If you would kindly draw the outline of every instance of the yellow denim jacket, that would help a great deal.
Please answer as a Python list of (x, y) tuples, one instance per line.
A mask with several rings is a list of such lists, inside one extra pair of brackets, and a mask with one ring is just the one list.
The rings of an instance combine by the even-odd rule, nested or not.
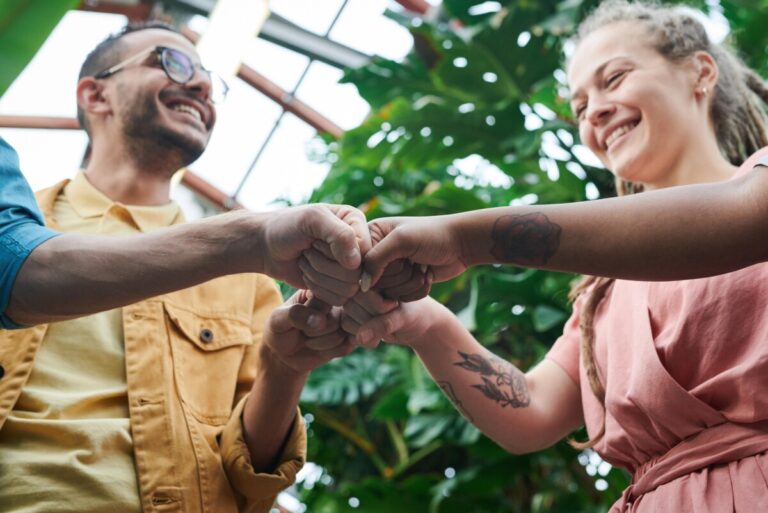
[[(216, 279), (200, 285), (126, 306), (122, 309), (130, 418), (137, 474), (144, 513), (178, 512), (191, 513), (260, 513), (269, 511), (278, 493), (293, 483), (306, 457), (306, 431), (299, 414), (273, 474), (254, 473), (242, 434), (241, 416), (244, 403), (258, 368), (257, 346), (261, 341), (263, 327), (272, 309), (282, 301), (272, 279), (258, 274), (242, 274)], [(47, 324), (26, 329), (0, 332), (0, 363), (6, 371), (0, 382), (0, 430), (13, 407), (32, 369), (36, 352), (47, 330)], [(38, 193), (37, 198), (49, 227), (57, 228), (51, 214), (56, 198), (69, 181), (65, 181)]]

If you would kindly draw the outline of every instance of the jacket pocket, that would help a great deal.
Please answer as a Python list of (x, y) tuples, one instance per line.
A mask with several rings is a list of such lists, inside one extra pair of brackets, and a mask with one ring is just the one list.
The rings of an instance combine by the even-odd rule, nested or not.
[(204, 423), (216, 425), (224, 424), (228, 419), (234, 405), (238, 377), (246, 349), (254, 343), (249, 324), (242, 320), (195, 312), (164, 302), (170, 341), (177, 392), (182, 402), (196, 419)]

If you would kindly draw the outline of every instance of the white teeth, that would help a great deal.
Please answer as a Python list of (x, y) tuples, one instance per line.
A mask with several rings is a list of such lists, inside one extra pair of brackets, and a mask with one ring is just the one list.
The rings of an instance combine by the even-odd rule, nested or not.
[(202, 121), (202, 117), (199, 111), (185, 104), (177, 104), (172, 107), (172, 109), (180, 112), (184, 112), (189, 114), (196, 118), (198, 121)]
[(608, 149), (613, 142), (622, 135), (628, 132), (633, 129), (636, 125), (636, 123), (629, 123), (631, 124), (624, 125), (614, 130), (606, 139), (605, 144), (605, 148)]

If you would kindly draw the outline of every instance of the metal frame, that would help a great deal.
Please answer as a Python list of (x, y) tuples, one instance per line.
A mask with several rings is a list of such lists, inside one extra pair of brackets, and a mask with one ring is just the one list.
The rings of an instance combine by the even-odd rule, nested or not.
[[(365, 64), (371, 60), (371, 56), (339, 43), (335, 42), (327, 37), (316, 34), (297, 25), (276, 14), (272, 13), (261, 28), (258, 37), (306, 56), (313, 60), (317, 60), (338, 68), (353, 67), (358, 67)], [(208, 16), (215, 5), (216, 0), (171, 0), (166, 2), (168, 5), (191, 14), (197, 14)]]

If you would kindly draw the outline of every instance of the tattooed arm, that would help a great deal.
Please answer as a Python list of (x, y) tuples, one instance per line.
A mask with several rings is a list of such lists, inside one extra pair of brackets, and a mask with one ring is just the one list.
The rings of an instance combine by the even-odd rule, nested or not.
[(378, 243), (366, 256), (362, 285), (374, 284), (387, 263), (398, 258), (408, 258), (416, 263), (431, 265), (435, 281), (446, 280), (462, 272), (467, 266), (488, 263), (504, 263), (618, 278), (640, 280), (686, 279), (723, 273), (768, 260), (768, 170), (763, 169), (726, 182), (675, 187), (631, 196), (571, 204), (497, 208), (429, 218), (380, 218), (369, 223), (372, 237)]
[[(493, 354), (477, 342), (449, 310), (430, 298), (397, 306), (377, 296), (375, 291), (356, 296), (345, 305), (342, 326), (348, 332), (355, 335), (357, 344), (368, 346), (376, 345), (380, 339), (409, 346), (414, 349), (437, 384), (462, 415), (509, 452), (519, 454), (542, 449), (561, 439), (583, 423), (579, 390), (575, 384), (559, 366), (547, 359), (526, 374), (510, 363)], [(387, 312), (375, 317), (372, 312)]]

